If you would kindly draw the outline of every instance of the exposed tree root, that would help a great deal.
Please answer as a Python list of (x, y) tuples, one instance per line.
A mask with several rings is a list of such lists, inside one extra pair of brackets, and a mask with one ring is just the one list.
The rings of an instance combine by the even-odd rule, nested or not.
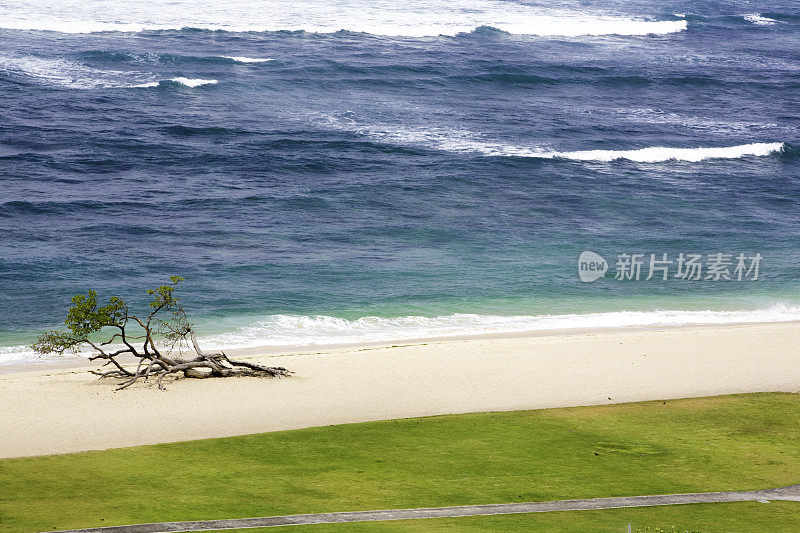
[[(185, 377), (192, 378), (229, 377), (244, 376), (283, 377), (291, 376), (292, 372), (283, 367), (276, 367), (261, 365), (253, 362), (232, 360), (222, 352), (216, 353), (205, 353), (199, 349), (194, 332), (190, 330), (189, 334), (196, 352), (197, 356), (190, 359), (165, 357), (156, 352), (146, 355), (136, 353), (140, 360), (135, 371), (131, 372), (118, 363), (114, 357), (109, 355), (107, 364), (113, 363), (117, 368), (112, 370), (104, 371), (97, 370), (90, 372), (103, 378), (108, 377), (123, 378), (116, 390), (121, 390), (129, 387), (138, 381), (148, 381), (150, 377), (157, 378), (158, 389), (165, 390), (163, 382), (165, 377), (176, 374), (181, 374)], [(132, 353), (126, 349), (125, 353)]]
[[(135, 372), (117, 369), (107, 371), (93, 370), (89, 372), (103, 378), (111, 377), (123, 379), (115, 390), (121, 390), (129, 387), (139, 381), (148, 381), (151, 377), (157, 379), (158, 389), (165, 390), (163, 381), (165, 377), (172, 375), (181, 375), (188, 378), (199, 378), (249, 376), (280, 377), (292, 376), (292, 372), (282, 367), (271, 367), (245, 361), (236, 361), (228, 359), (223, 353), (206, 356), (199, 356), (191, 360), (179, 359), (173, 359), (168, 362), (160, 359), (149, 360), (149, 364), (139, 364)], [(160, 368), (152, 370), (157, 363)], [(149, 358), (142, 358), (143, 363)]]

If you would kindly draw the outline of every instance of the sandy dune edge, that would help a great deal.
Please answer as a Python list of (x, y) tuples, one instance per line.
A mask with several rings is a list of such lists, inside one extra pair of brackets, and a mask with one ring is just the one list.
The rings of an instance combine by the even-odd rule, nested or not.
[(113, 393), (113, 381), (99, 381), (82, 369), (45, 371), (0, 375), (0, 458), (61, 453), (373, 420), (465, 412), (545, 408), (762, 391), (800, 391), (800, 324), (772, 324), (671, 330), (579, 334), (575, 335), (457, 340), (396, 347), (335, 350), (326, 353), (267, 357), (269, 364), (284, 365), (297, 373), (292, 379), (271, 380), (251, 378), (204, 380), (180, 380), (169, 383), (167, 393), (145, 385)]

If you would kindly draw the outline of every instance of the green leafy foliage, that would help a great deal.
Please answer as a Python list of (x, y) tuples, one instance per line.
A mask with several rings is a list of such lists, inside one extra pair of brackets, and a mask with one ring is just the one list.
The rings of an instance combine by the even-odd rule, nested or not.
[(115, 297), (110, 298), (108, 304), (100, 306), (98, 302), (98, 297), (96, 291), (91, 290), (85, 295), (77, 295), (72, 298), (73, 306), (68, 309), (66, 320), (67, 331), (59, 330), (50, 330), (41, 335), (31, 347), (38, 353), (62, 353), (69, 349), (73, 349), (88, 341), (91, 334), (96, 333), (108, 326), (122, 326), (126, 320), (127, 314), (127, 306), (121, 298)]
[[(50, 330), (42, 334), (31, 346), (34, 351), (41, 354), (52, 353), (61, 354), (70, 349), (76, 349), (82, 344), (87, 343), (91, 344), (91, 337), (101, 332), (104, 328), (113, 327), (123, 331), (131, 319), (145, 329), (146, 335), (151, 332), (150, 321), (155, 319), (157, 328), (169, 332), (186, 333), (190, 325), (175, 293), (176, 285), (184, 279), (179, 276), (170, 276), (170, 284), (147, 290), (147, 294), (154, 297), (148, 306), (152, 309), (146, 321), (141, 321), (129, 313), (128, 307), (124, 300), (116, 296), (112, 296), (105, 305), (100, 305), (96, 291), (90, 290), (85, 294), (76, 295), (72, 299), (72, 306), (68, 308), (65, 322), (66, 330)], [(164, 320), (155, 317), (160, 311), (170, 311), (170, 319)]]
[(179, 299), (174, 294), (177, 284), (181, 282), (184, 278), (177, 276), (170, 276), (171, 285), (163, 285), (156, 288), (147, 290), (147, 294), (155, 297), (149, 304), (152, 309), (160, 309), (165, 308), (169, 309), (179, 305)]
[(127, 308), (123, 300), (117, 297), (112, 297), (107, 305), (99, 307), (97, 293), (90, 289), (87, 295), (77, 295), (72, 298), (73, 306), (68, 311), (65, 323), (74, 336), (78, 338), (86, 338), (89, 334), (100, 331), (103, 327), (121, 325), (125, 319)]
[(40, 354), (53, 353), (63, 354), (65, 351), (75, 347), (80, 344), (83, 340), (74, 337), (68, 332), (57, 330), (49, 330), (39, 336), (31, 347), (35, 352)]

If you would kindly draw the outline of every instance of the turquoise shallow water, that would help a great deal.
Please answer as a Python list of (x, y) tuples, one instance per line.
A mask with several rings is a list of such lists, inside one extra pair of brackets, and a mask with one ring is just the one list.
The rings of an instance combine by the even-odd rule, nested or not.
[[(249, 10), (246, 0), (227, 7), (205, 0), (201, 10), (164, 2), (124, 11), (114, 0), (103, 0), (86, 12), (58, 0), (36, 16), (36, 6), (0, 5), (0, 361), (29, 357), (23, 348), (41, 329), (60, 324), (71, 295), (92, 288), (142, 304), (144, 288), (164, 282), (170, 274), (184, 275), (183, 298), (209, 343), (222, 346), (299, 345), (576, 327), (800, 319), (800, 208), (800, 19), (795, 2), (777, 1), (755, 15), (749, 2), (602, 2), (554, 4), (528, 1), (430, 2), (410, 10), (385, 2), (354, 3), (351, 12), (302, 2), (280, 4), (272, 15)], [(614, 280), (616, 257), (623, 254), (683, 254), (718, 254), (763, 255), (758, 281), (679, 280), (673, 263), (669, 281)], [(611, 266), (605, 278), (586, 284), (578, 277), (577, 258), (586, 249), (602, 255)]]

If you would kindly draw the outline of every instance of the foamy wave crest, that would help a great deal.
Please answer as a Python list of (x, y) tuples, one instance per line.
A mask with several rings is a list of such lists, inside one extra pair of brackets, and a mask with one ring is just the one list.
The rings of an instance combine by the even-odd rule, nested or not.
[(44, 84), (59, 87), (78, 89), (118, 88), (135, 87), (146, 83), (153, 76), (146, 73), (125, 71), (101, 70), (63, 59), (28, 56), (0, 55), (0, 72), (5, 72)]
[(111, 32), (139, 32), (149, 30), (162, 30), (175, 29), (168, 25), (159, 25), (136, 23), (127, 23), (105, 22), (93, 20), (84, 20), (65, 18), (54, 19), (46, 17), (27, 18), (29, 17), (13, 18), (7, 15), (0, 18), (0, 28), (18, 30), (48, 31), (61, 33), (76, 34)]
[[(639, 162), (661, 162), (673, 160), (695, 162), (710, 159), (733, 159), (750, 156), (766, 156), (781, 151), (785, 143), (753, 143), (749, 144), (726, 147), (673, 148), (667, 147), (649, 147), (644, 149), (619, 151), (611, 150), (600, 150), (547, 153), (544, 157), (569, 159), (587, 161), (610, 161), (624, 159)], [(535, 154), (530, 157), (540, 157)]]
[[(158, 87), (164, 80), (158, 82), (153, 74), (133, 71), (101, 70), (63, 59), (5, 55), (0, 55), (0, 72), (5, 72), (47, 85), (76, 89), (129, 88), (141, 88)], [(214, 79), (194, 79), (183, 77), (176, 77), (165, 81), (179, 84), (190, 88), (219, 83)]]
[(782, 151), (786, 144), (781, 142), (759, 143), (722, 147), (679, 148), (659, 146), (630, 150), (596, 150), (574, 151), (555, 151), (542, 146), (523, 146), (477, 140), (474, 135), (466, 132), (439, 130), (416, 131), (399, 128), (373, 129), (355, 127), (356, 132), (382, 142), (405, 145), (418, 146), (430, 149), (461, 153), (471, 153), (494, 157), (522, 157), (548, 159), (566, 159), (570, 160), (608, 162), (621, 159), (646, 163), (663, 162), (674, 160), (679, 161), (696, 162), (708, 159), (732, 159), (754, 156), (765, 156)]
[(0, 364), (8, 364), (23, 363), (40, 359), (30, 348), (29, 346), (23, 345), (19, 345), (17, 346), (0, 346)]
[(258, 63), (274, 61), (274, 59), (270, 58), (254, 58), (239, 56), (220, 56), (220, 57), (234, 61), (240, 63)]
[(502, 316), (470, 314), (456, 314), (434, 317), (408, 316), (395, 318), (367, 317), (351, 320), (327, 316), (301, 316), (275, 315), (231, 333), (204, 337), (201, 342), (217, 349), (267, 347), (294, 347), (391, 342), (495, 334), (506, 334), (583, 329), (701, 325), (800, 321), (800, 307), (781, 306), (756, 311), (665, 311), (637, 312), (629, 311), (587, 314)]
[(516, 23), (510, 23), (497, 26), (497, 28), (512, 34), (564, 37), (615, 35), (627, 36), (644, 35), (662, 35), (679, 32), (688, 29), (686, 20), (672, 21), (640, 21), (627, 19), (601, 18), (590, 20), (576, 20), (568, 23), (561, 19), (545, 17), (539, 19)]
[(686, 20), (643, 20), (594, 12), (570, 11), (531, 6), (497, 0), (463, 0), (455, 4), (446, 0), (362, 0), (327, 2), (312, 0), (274, 0), (266, 3), (256, 0), (232, 0), (222, 3), (216, 0), (158, 0), (134, 4), (108, 0), (78, 3), (71, 0), (51, 0), (47, 2), (18, 2), (5, 6), (0, 16), (0, 27), (9, 29), (85, 33), (114, 31), (127, 32), (190, 28), (231, 31), (304, 31), (330, 34), (342, 30), (388, 36), (422, 37), (468, 33), (480, 27), (489, 26), (509, 33), (547, 36), (626, 35), (666, 34), (686, 30)]
[(170, 81), (184, 85), (192, 88), (212, 84), (217, 84), (219, 80), (209, 79), (191, 79), (183, 77), (178, 77), (170, 79)]
[[(612, 329), (635, 327), (670, 327), (700, 325), (718, 325), (744, 323), (774, 323), (800, 321), (800, 307), (777, 305), (767, 309), (748, 311), (653, 311), (647, 312), (629, 311), (583, 314), (502, 316), (495, 315), (456, 314), (433, 317), (411, 316), (388, 318), (370, 316), (352, 320), (328, 316), (307, 316), (273, 315), (229, 333), (200, 337), (200, 344), (211, 349), (274, 348), (305, 348), (317, 346), (328, 346), (455, 338), (474, 335), (521, 334), (550, 331)], [(38, 359), (28, 346), (0, 346), (0, 364), (10, 364)]]
[(771, 18), (765, 17), (757, 13), (752, 14), (746, 14), (741, 16), (747, 21), (757, 25), (773, 25), (778, 23), (779, 21)]
[[(191, 79), (183, 77), (176, 77), (165, 81), (169, 82), (176, 83), (188, 87), (193, 88), (205, 85), (213, 84), (217, 84), (219, 80), (209, 79)], [(157, 87), (163, 84), (164, 81), (154, 81), (130, 86), (130, 87), (141, 88), (148, 88)]]

